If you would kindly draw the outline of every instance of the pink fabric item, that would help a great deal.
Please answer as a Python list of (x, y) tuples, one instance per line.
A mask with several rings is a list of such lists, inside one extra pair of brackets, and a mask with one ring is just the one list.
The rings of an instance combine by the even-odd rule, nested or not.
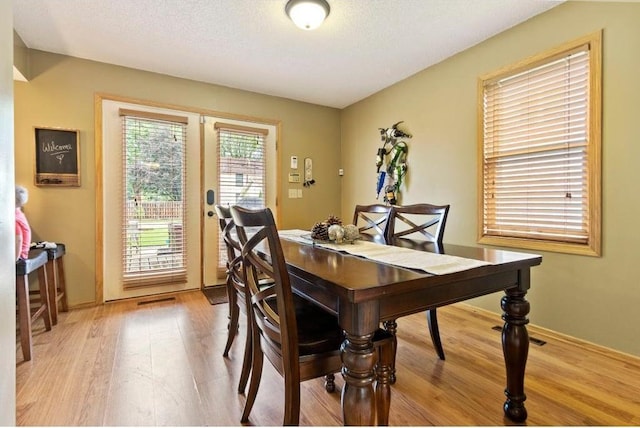
[(31, 229), (26, 217), (22, 210), (20, 208), (16, 208), (15, 216), (16, 230), (16, 235), (22, 235), (22, 245), (20, 255), (21, 258), (26, 259), (29, 257), (29, 251), (31, 240)]

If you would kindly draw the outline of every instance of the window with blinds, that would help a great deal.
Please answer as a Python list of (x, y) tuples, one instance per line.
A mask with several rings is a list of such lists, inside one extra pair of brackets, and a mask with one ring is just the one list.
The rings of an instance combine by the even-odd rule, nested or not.
[[(268, 134), (268, 129), (257, 128), (227, 123), (216, 122), (214, 126), (217, 134), (218, 198), (219, 204), (226, 206), (238, 205), (251, 209), (257, 209), (266, 207), (266, 149), (265, 140)], [(219, 259), (218, 268), (219, 274), (224, 274), (225, 265), (227, 254), (222, 234), (219, 234)]]
[(186, 259), (185, 224), (187, 204), (185, 199), (186, 159), (186, 117), (174, 116), (121, 109), (120, 114), (122, 121), (123, 206), (122, 211), (122, 265), (123, 283), (125, 288), (181, 283), (186, 282)]
[(581, 254), (600, 255), (600, 32), (539, 56), (525, 63), (480, 79), (480, 154), (481, 194), (480, 220), (481, 228), (479, 242), (492, 244)]

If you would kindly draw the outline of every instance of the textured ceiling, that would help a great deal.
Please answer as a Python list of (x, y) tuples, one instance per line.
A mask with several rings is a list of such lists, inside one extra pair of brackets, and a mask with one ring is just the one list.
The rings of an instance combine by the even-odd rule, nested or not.
[(333, 107), (343, 108), (561, 3), (557, 0), (328, 0), (332, 9), (325, 23), (316, 31), (303, 31), (294, 26), (284, 12), (285, 0), (12, 0), (14, 4), (14, 28), (29, 48), (51, 52), (206, 82)]

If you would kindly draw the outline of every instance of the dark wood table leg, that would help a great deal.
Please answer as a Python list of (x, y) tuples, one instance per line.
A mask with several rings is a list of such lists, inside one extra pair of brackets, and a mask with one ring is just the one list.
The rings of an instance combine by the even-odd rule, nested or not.
[(389, 415), (391, 396), (390, 382), (391, 368), (392, 361), (394, 360), (394, 353), (395, 351), (393, 339), (376, 342), (378, 353), (378, 360), (376, 366), (376, 386), (375, 390), (376, 396), (377, 426), (389, 426)]
[(341, 397), (344, 425), (366, 425), (370, 426), (375, 424), (376, 412), (374, 389), (373, 385), (374, 377), (375, 353), (372, 340), (373, 334), (359, 335), (352, 335), (346, 332), (346, 338), (341, 347), (343, 368), (342, 372), (345, 382)]
[(396, 380), (396, 373), (395, 364), (397, 348), (397, 339), (396, 335), (397, 331), (397, 323), (395, 319), (394, 320), (384, 321), (383, 325), (386, 331), (393, 335), (392, 352), (391, 368), (390, 377), (390, 384), (395, 384)]
[(501, 301), (501, 307), (504, 312), (502, 317), (505, 322), (502, 332), (502, 343), (506, 369), (507, 383), (505, 391), (506, 399), (504, 406), (504, 411), (507, 417), (516, 422), (526, 421), (527, 413), (524, 403), (526, 396), (524, 392), (524, 378), (529, 346), (529, 338), (526, 325), (529, 321), (527, 315), (530, 310), (529, 302), (525, 299), (526, 291), (514, 287), (514, 289), (505, 290), (506, 294)]

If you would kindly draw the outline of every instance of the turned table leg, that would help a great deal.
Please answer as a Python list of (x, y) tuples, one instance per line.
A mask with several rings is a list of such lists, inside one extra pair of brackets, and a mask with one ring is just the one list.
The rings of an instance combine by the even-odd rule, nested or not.
[(397, 323), (395, 319), (394, 320), (384, 321), (383, 325), (386, 331), (387, 331), (393, 336), (392, 343), (392, 352), (390, 372), (390, 384), (395, 384), (396, 380), (396, 371), (395, 364), (397, 348), (397, 336), (396, 338), (397, 330)]
[(374, 389), (373, 385), (374, 377), (374, 368), (376, 357), (372, 340), (373, 334), (360, 335), (356, 336), (346, 333), (346, 338), (341, 347), (343, 368), (342, 372), (345, 382), (341, 396), (344, 425), (374, 425), (376, 414)]
[(504, 407), (505, 415), (515, 422), (521, 422), (527, 419), (527, 413), (524, 403), (526, 396), (524, 392), (524, 378), (529, 346), (529, 338), (526, 326), (528, 322), (527, 315), (530, 309), (529, 302), (525, 300), (526, 291), (515, 289), (506, 290), (506, 294), (501, 301), (501, 306), (504, 312), (502, 317), (505, 322), (502, 332), (502, 342), (506, 368), (507, 383), (505, 393), (507, 398)]

